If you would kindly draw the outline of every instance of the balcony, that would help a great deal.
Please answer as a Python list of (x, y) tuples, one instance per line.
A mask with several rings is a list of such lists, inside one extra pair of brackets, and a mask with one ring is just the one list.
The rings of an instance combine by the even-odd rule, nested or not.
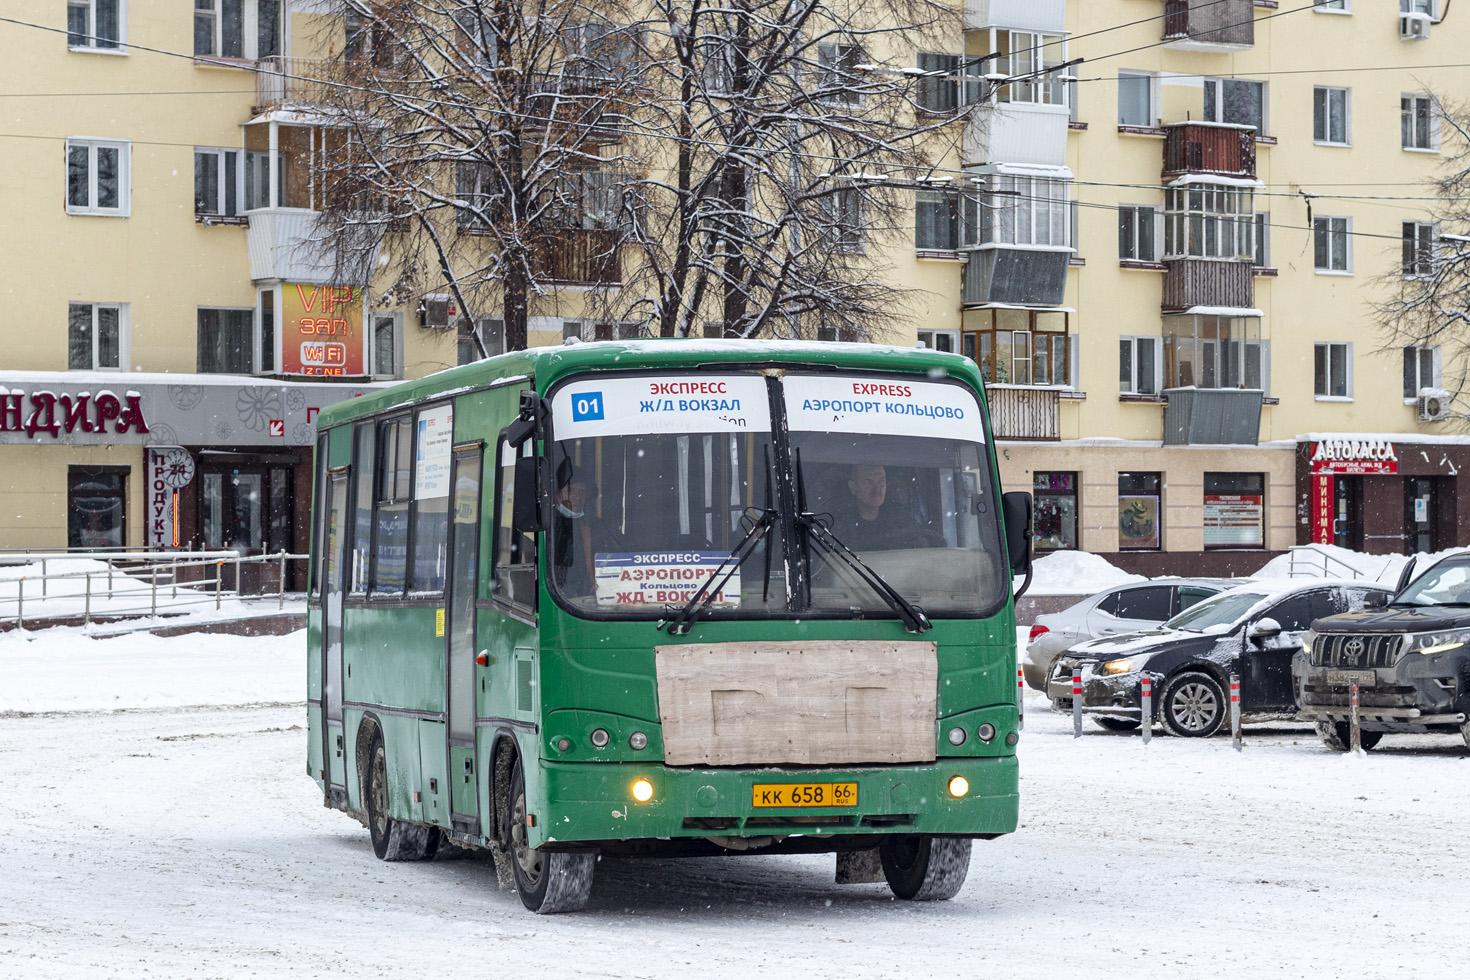
[(334, 81), (343, 81), (342, 63), (335, 60), (275, 57), (260, 59), (256, 77), (256, 96), (252, 115), (259, 115), (274, 109), (296, 106), (321, 106), (329, 103)]
[(570, 285), (615, 286), (621, 283), (621, 266), (618, 253), (621, 236), (618, 231), (585, 229), (564, 229), (558, 231), (533, 252), (532, 271), (539, 278), (546, 282)]
[(1166, 181), (1186, 174), (1218, 176), (1254, 180), (1256, 176), (1256, 148), (1254, 127), (1229, 124), (1187, 122), (1167, 125), (1164, 152), (1163, 176)]
[(963, 30), (968, 31), (985, 29), (992, 26), (1049, 33), (1060, 33), (1064, 31), (1066, 4), (1065, 0), (966, 0), (964, 12)]
[(1263, 393), (1260, 389), (1223, 389), (1175, 388), (1164, 391), (1167, 401), (1164, 414), (1163, 445), (1256, 445), (1259, 441), (1260, 421)]
[(1189, 50), (1223, 52), (1237, 51), (1252, 48), (1254, 41), (1254, 0), (1166, 0), (1163, 40), (1167, 47)]
[(1068, 106), (1018, 102), (992, 103), (975, 109), (966, 125), (960, 155), (965, 166), (998, 162), (1065, 167), (1069, 119)]
[(993, 437), (997, 439), (1030, 440), (1035, 441), (1059, 439), (1059, 413), (1060, 391), (1056, 388), (986, 384), (987, 402), (991, 418)]
[(962, 284), (962, 305), (969, 306), (1000, 304), (1046, 307), (1059, 306), (1063, 301), (1071, 250), (1039, 247), (1000, 246), (969, 251)]
[[(330, 240), (330, 232), (321, 224), (319, 212), (300, 208), (265, 208), (248, 212), (247, 243), (252, 279), (321, 284), (336, 281), (344, 271), (338, 267), (336, 249)], [(374, 269), (376, 253), (374, 248), (374, 254), (363, 258), (361, 268)]]
[(1166, 258), (1162, 305), (1163, 310), (1180, 311), (1195, 307), (1249, 308), (1253, 306), (1253, 282), (1251, 262), (1223, 259), (1181, 258)]

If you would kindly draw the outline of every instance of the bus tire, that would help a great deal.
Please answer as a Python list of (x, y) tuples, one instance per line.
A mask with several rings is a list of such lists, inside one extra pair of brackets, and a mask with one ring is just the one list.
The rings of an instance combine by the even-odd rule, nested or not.
[(388, 784), (386, 773), (386, 749), (381, 733), (375, 731), (369, 752), (368, 779), (366, 802), (369, 829), (375, 854), (380, 859), (386, 861), (402, 861), (421, 860), (432, 857), (438, 843), (437, 828), (412, 824), (389, 817)]
[(966, 880), (971, 853), (972, 840), (964, 838), (933, 837), (925, 835), (895, 835), (884, 838), (878, 850), (885, 878), (897, 898), (915, 901), (939, 901), (951, 899), (958, 893)]
[(526, 909), (539, 914), (577, 911), (585, 907), (589, 899), (597, 854), (590, 851), (546, 851), (528, 846), (527, 810), (524, 778), (521, 762), (517, 759), (512, 770), (511, 789), (510, 840), (509, 844), (512, 872), (518, 895)]

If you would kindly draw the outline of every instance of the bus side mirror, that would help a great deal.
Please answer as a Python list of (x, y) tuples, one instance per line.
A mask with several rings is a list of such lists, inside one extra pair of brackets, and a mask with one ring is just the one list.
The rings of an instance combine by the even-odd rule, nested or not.
[(549, 461), (542, 457), (520, 457), (515, 460), (513, 518), (515, 528), (520, 531), (530, 533), (543, 530), (542, 511), (540, 505), (540, 487), (550, 485)]
[(521, 391), (518, 418), (505, 428), (505, 436), (507, 443), (514, 449), (519, 449), (529, 438), (543, 434), (543, 422), (550, 414), (549, 404), (531, 389)]
[(1031, 493), (1022, 491), (1015, 491), (1002, 494), (1002, 506), (1007, 549), (1010, 569), (1013, 575), (1029, 575), (1032, 563), (1033, 518), (1033, 503)]

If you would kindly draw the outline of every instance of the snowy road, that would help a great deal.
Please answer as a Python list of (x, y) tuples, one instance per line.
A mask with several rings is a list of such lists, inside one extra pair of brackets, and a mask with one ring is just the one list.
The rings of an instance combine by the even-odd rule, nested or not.
[[(1470, 761), (1458, 739), (1392, 737), (1366, 759), (1328, 754), (1304, 728), (1248, 732), (1246, 752), (1236, 755), (1226, 739), (1201, 743), (1090, 732), (1074, 743), (1068, 718), (1043, 712), (1033, 700), (1023, 741), (1022, 830), (997, 842), (977, 843), (968, 885), (952, 903), (913, 905), (891, 901), (885, 886), (835, 886), (830, 857), (755, 857), (653, 862), (603, 861), (587, 912), (545, 919), (526, 913), (512, 893), (499, 891), (491, 864), (472, 860), (388, 865), (374, 859), (365, 829), (323, 807), (304, 769), (304, 709), (292, 704), (0, 716), (0, 978), (506, 975), (562, 977), (841, 977), (1448, 976), (1459, 973), (1470, 938)], [(0, 712), (8, 681), (0, 649)]]

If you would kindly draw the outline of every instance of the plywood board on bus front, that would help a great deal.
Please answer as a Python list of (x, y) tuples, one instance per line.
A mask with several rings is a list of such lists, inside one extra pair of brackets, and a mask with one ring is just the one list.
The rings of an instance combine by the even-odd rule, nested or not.
[(658, 693), (666, 760), (668, 765), (829, 764), (926, 762), (935, 760), (937, 652), (933, 642), (813, 641), (793, 644), (749, 643), (666, 645), (655, 647)]

